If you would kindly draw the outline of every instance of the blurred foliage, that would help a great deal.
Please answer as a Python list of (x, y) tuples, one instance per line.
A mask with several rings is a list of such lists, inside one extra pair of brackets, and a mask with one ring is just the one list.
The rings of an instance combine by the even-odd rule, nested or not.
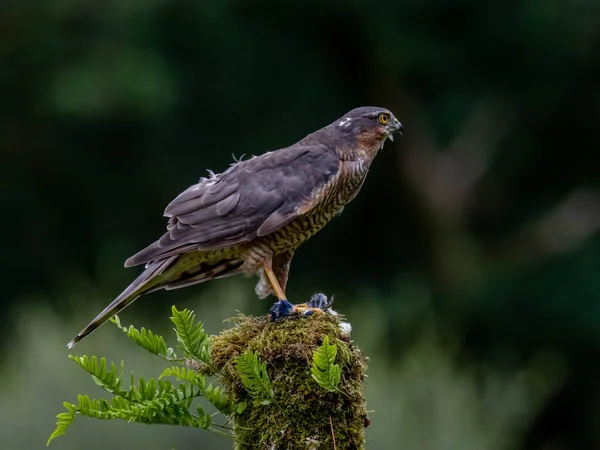
[[(600, 178), (598, 150), (600, 143), (600, 4), (595, 0), (479, 2), (473, 0), (375, 3), (365, 1), (284, 3), (272, 1), (166, 1), (6, 0), (0, 4), (0, 207), (2, 211), (4, 314), (0, 326), (5, 357), (0, 376), (16, 383), (42, 362), (56, 376), (51, 387), (2, 389), (3, 398), (30, 399), (32, 404), (50, 390), (54, 401), (61, 386), (73, 388), (61, 345), (136, 275), (120, 268), (123, 260), (159, 236), (165, 223), (159, 215), (168, 201), (210, 169), (219, 171), (228, 166), (232, 155), (257, 154), (285, 146), (362, 104), (389, 106), (405, 125), (405, 137), (382, 150), (360, 195), (342, 215), (301, 249), (293, 262), (289, 290), (290, 298), (303, 298), (316, 290), (336, 293), (338, 307), (354, 325), (354, 337), (372, 358), (370, 401), (377, 406), (369, 436), (371, 448), (461, 448), (591, 449), (599, 447), (600, 365), (594, 357), (600, 343)], [(216, 302), (230, 287), (240, 286), (239, 308), (248, 313), (266, 313), (267, 305), (253, 298), (251, 281), (227, 280), (141, 300), (129, 313), (141, 318), (160, 317), (165, 305), (197, 297), (205, 312), (217, 310), (218, 315), (199, 315), (206, 324), (231, 316), (231, 302)], [(0, 426), (0, 437), (14, 447), (33, 448), (32, 433), (23, 433), (27, 415), (14, 414)], [(27, 332), (43, 337), (56, 328), (56, 338), (23, 341)], [(27, 356), (18, 374), (13, 365), (17, 354)], [(103, 329), (92, 339), (98, 346), (107, 336)], [(156, 444), (142, 431), (134, 439)], [(42, 444), (52, 423), (34, 441)], [(110, 436), (124, 432), (110, 427)]]

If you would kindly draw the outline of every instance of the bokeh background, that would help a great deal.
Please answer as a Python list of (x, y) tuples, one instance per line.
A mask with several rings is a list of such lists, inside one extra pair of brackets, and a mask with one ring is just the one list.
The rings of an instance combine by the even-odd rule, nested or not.
[[(405, 136), (386, 146), (376, 160), (361, 194), (342, 214), (296, 253), (288, 293), (298, 303), (317, 290), (336, 295), (337, 308), (354, 324), (353, 339), (371, 357), (366, 390), (371, 414), (367, 449), (515, 449), (560, 450), (600, 448), (600, 126), (600, 3), (594, 0), (465, 1), (266, 1), (64, 0), (4, 0), (0, 5), (0, 209), (2, 213), (2, 314), (0, 318), (0, 447), (10, 449), (40, 449), (53, 429), (62, 400), (75, 401), (77, 393), (101, 394), (89, 377), (67, 358), (66, 342), (137, 275), (137, 269), (124, 270), (122, 261), (164, 232), (162, 210), (171, 199), (209, 170), (222, 171), (235, 156), (257, 154), (289, 145), (359, 105), (388, 106), (405, 125)], [(252, 279), (231, 279), (143, 298), (121, 315), (123, 322), (148, 326), (170, 337), (169, 306), (194, 308), (211, 333), (218, 333), (236, 310), (263, 315), (271, 303), (255, 299)], [(53, 448), (229, 449), (232, 443), (202, 431), (78, 419), (67, 435), (53, 442)], [(104, 355), (147, 377), (160, 373), (164, 365), (137, 348), (110, 324), (74, 349), (76, 353)]]

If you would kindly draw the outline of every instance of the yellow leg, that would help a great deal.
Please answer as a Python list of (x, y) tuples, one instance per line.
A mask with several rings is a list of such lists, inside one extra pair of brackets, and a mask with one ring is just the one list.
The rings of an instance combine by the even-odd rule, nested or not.
[(286, 300), (286, 296), (277, 279), (273, 271), (270, 267), (265, 267), (264, 272), (267, 276), (278, 299), (281, 300)]

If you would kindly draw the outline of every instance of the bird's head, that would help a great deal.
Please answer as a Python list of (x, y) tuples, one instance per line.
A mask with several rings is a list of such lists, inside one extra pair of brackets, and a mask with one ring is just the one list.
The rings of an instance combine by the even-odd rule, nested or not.
[(383, 145), (388, 138), (393, 141), (393, 135), (396, 133), (402, 134), (403, 130), (403, 126), (389, 109), (378, 107), (360, 107), (350, 111), (329, 126), (333, 128), (341, 135), (357, 143), (369, 153), (376, 153)]
[(333, 124), (343, 130), (351, 131), (356, 135), (366, 132), (379, 135), (382, 140), (389, 138), (393, 141), (393, 134), (398, 132), (401, 136), (404, 129), (402, 125), (392, 112), (385, 108), (377, 107), (362, 107), (351, 110)]
[(402, 134), (403, 126), (389, 109), (369, 106), (353, 109), (329, 125), (305, 137), (297, 144), (304, 145), (323, 145), (333, 150), (344, 160), (360, 159), (365, 160), (372, 160), (388, 138), (393, 141), (393, 135), (397, 133)]

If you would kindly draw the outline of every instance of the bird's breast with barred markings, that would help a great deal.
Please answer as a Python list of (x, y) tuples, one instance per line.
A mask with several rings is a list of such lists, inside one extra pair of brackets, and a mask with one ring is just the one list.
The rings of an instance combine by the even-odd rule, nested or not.
[(357, 195), (365, 179), (368, 169), (367, 165), (356, 162), (348, 163), (343, 164), (338, 176), (325, 186), (313, 193), (314, 197), (313, 201), (314, 206), (285, 226), (270, 235), (264, 237), (261, 241), (256, 243), (260, 247), (267, 246), (272, 253), (279, 254), (290, 250), (294, 250), (320, 230), (350, 201)]

